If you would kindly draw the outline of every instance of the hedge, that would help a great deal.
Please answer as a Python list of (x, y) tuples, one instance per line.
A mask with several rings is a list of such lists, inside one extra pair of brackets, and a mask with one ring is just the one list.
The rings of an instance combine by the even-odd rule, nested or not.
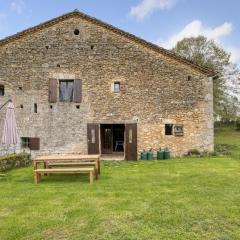
[(14, 168), (23, 167), (30, 165), (32, 162), (31, 157), (30, 159), (30, 154), (25, 153), (22, 153), (18, 154), (11, 154), (0, 156), (0, 172), (3, 171), (9, 170)]

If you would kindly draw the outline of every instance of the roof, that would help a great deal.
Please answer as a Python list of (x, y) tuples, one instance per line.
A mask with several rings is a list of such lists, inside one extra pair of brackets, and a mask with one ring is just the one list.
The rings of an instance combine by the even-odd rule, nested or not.
[(154, 44), (122, 30), (95, 18), (78, 11), (79, 10), (74, 10), (74, 11), (52, 19), (36, 26), (32, 27), (20, 32), (13, 35), (0, 40), (0, 47), (17, 40), (23, 37), (41, 30), (59, 23), (67, 19), (78, 17), (94, 24), (100, 26), (113, 32), (119, 35), (123, 36), (132, 41), (148, 48), (163, 55), (173, 59), (184, 64), (188, 65), (204, 74), (208, 76), (212, 76), (216, 75), (212, 70), (198, 65), (187, 59), (176, 54), (171, 51), (158, 46), (158, 45)]

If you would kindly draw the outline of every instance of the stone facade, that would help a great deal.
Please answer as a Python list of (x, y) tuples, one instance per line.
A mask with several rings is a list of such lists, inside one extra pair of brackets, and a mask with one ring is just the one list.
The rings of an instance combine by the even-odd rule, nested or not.
[[(40, 137), (40, 153), (52, 152), (50, 153), (87, 153), (87, 123), (119, 123), (136, 122), (138, 127), (137, 147), (139, 152), (143, 149), (151, 148), (168, 147), (174, 155), (182, 155), (192, 148), (201, 151), (213, 151), (213, 109), (212, 78), (207, 74), (187, 63), (166, 55), (116, 32), (109, 30), (100, 24), (96, 24), (76, 14), (70, 16), (63, 20), (0, 45), (0, 84), (5, 85), (5, 96), (0, 97), (1, 103), (11, 96), (16, 108), (16, 117), (20, 137)], [(81, 104), (60, 102), (54, 103), (48, 103), (49, 82), (51, 78), (58, 79), (82, 79), (82, 100)], [(184, 130), (184, 136), (165, 136), (165, 123), (183, 124)], [(114, 81), (124, 82), (127, 86), (125, 92), (115, 93), (111, 91), (111, 86)], [(5, 112), (1, 111), (0, 131), (2, 132), (3, 121)], [(34, 104), (38, 105), (38, 112), (34, 114)], [(75, 29), (79, 29), (79, 35), (74, 34)]]

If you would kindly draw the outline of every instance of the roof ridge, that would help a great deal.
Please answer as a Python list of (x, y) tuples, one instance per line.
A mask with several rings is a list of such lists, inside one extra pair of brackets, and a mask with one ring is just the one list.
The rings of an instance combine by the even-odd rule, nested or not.
[(171, 51), (161, 47), (157, 45), (134, 35), (118, 28), (110, 24), (104, 22), (79, 11), (80, 10), (76, 9), (72, 11), (49, 20), (41, 23), (37, 25), (26, 29), (13, 35), (12, 35), (0, 40), (0, 47), (3, 46), (8, 43), (18, 39), (24, 36), (45, 28), (56, 24), (66, 19), (77, 16), (82, 18), (95, 24), (99, 25), (116, 33), (126, 37), (131, 40), (147, 47), (162, 54), (175, 59), (176, 60), (191, 66), (208, 75), (208, 76), (212, 76), (216, 74), (210, 69), (205, 67), (203, 67), (194, 63), (190, 60), (179, 55)]

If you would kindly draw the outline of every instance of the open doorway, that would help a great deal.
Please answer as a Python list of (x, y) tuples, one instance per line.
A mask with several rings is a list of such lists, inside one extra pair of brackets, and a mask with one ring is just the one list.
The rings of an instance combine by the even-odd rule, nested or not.
[(123, 124), (101, 124), (101, 149), (101, 153), (104, 154), (115, 154), (124, 155), (124, 139), (125, 125)]

